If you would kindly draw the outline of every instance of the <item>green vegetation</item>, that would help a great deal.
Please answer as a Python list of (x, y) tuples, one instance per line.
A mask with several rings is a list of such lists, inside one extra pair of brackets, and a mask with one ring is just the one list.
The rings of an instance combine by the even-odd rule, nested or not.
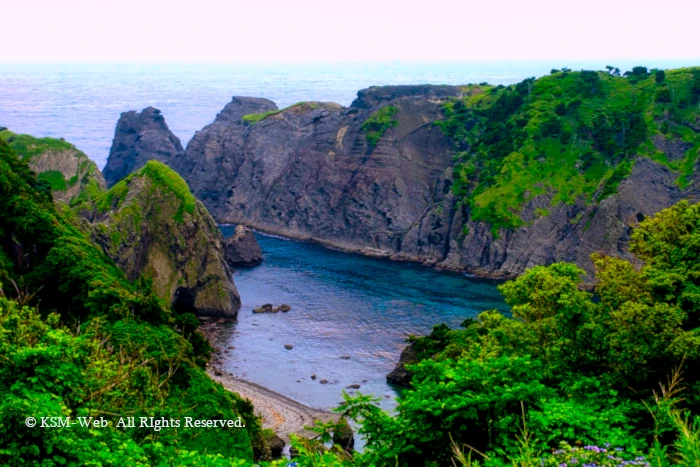
[(63, 174), (61, 172), (54, 170), (43, 172), (38, 175), (38, 179), (44, 180), (50, 184), (52, 191), (65, 191), (67, 187), (67, 184)]
[[(515, 228), (524, 224), (520, 214), (522, 207), (535, 196), (548, 196), (552, 205), (571, 204), (580, 198), (588, 203), (596, 202), (616, 192), (618, 184), (631, 173), (636, 156), (645, 156), (662, 163), (679, 173), (678, 185), (686, 186), (698, 156), (700, 137), (697, 130), (697, 120), (700, 116), (700, 69), (651, 70), (639, 66), (619, 77), (619, 71), (609, 66), (609, 72), (553, 70), (553, 74), (537, 79), (532, 78), (509, 87), (473, 85), (466, 87), (464, 97), (447, 103), (444, 107), (446, 120), (435, 123), (453, 140), (455, 148), (454, 192), (470, 210), (471, 220), (491, 223), (495, 235), (502, 228)], [(681, 142), (691, 145), (682, 160), (669, 161), (653, 143), (656, 137), (674, 143)]]
[[(60, 199), (78, 210), (85, 208), (88, 203), (102, 194), (103, 190), (98, 181), (101, 177), (97, 166), (83, 153), (69, 143), (55, 138), (38, 138), (28, 135), (18, 135), (4, 129), (0, 134), (0, 139), (6, 141), (16, 154), (36, 170), (38, 165), (45, 171), (38, 173), (39, 179), (46, 180), (50, 185), (56, 197), (65, 196)], [(74, 162), (70, 158), (76, 158), (78, 167), (77, 171), (72, 174), (50, 169), (50, 167), (74, 167)], [(64, 152), (64, 159), (45, 159), (39, 156), (59, 152)], [(61, 193), (76, 185), (80, 184), (77, 194), (65, 195)]]
[(309, 110), (320, 108), (323, 104), (316, 102), (304, 102), (302, 101), (281, 109), (274, 110), (263, 113), (251, 114), (246, 115), (242, 117), (242, 121), (252, 124), (256, 123), (270, 116), (276, 115), (289, 110), (296, 110), (301, 112), (305, 112)]
[(174, 220), (182, 223), (184, 214), (193, 214), (196, 206), (196, 200), (190, 191), (185, 181), (175, 172), (165, 165), (155, 160), (152, 160), (147, 162), (143, 168), (133, 173), (113, 186), (110, 190), (95, 199), (98, 211), (104, 213), (118, 208), (129, 190), (129, 186), (135, 179), (144, 178), (148, 178), (151, 182), (151, 190), (154, 191), (164, 188), (164, 191), (174, 194), (179, 202), (179, 206)]
[[(149, 281), (140, 280), (132, 284), (93, 242), (70, 209), (56, 210), (48, 182), (36, 178), (27, 166), (4, 141), (0, 143), (0, 318), (0, 465), (246, 465), (260, 449), (260, 425), (250, 404), (211, 381), (201, 367), (208, 355), (208, 347), (196, 330), (197, 320), (192, 315), (175, 313), (153, 294)], [(124, 430), (111, 427), (103, 429), (30, 429), (24, 424), (25, 417), (111, 416), (115, 415), (174, 418), (189, 416), (200, 419), (243, 417), (246, 429), (186, 430), (169, 428), (156, 431), (149, 429)]]
[[(583, 271), (571, 264), (560, 263), (531, 269), (522, 276), (499, 287), (512, 309), (511, 318), (493, 310), (464, 321), (460, 330), (437, 325), (429, 336), (410, 338), (420, 362), (408, 368), (413, 373), (411, 386), (402, 393), (394, 416), (380, 410), (369, 395), (348, 396), (338, 410), (359, 423), (367, 444), (364, 453), (350, 460), (305, 443), (314, 460), (299, 465), (331, 466), (350, 465), (379, 467), (496, 466), (543, 467), (616, 466), (669, 467), (673, 465), (696, 467), (700, 461), (700, 373), (696, 371), (700, 356), (700, 207), (683, 202), (642, 222), (632, 235), (631, 249), (645, 265), (640, 269), (620, 259), (594, 255), (597, 283), (594, 293), (580, 289)], [(321, 433), (334, 429), (320, 424), (317, 428)]]
[(395, 127), (399, 124), (394, 118), (398, 111), (397, 107), (389, 105), (378, 110), (368, 117), (361, 125), (361, 130), (365, 132), (367, 141), (370, 148), (375, 148), (384, 133), (390, 128)]
[(62, 151), (73, 150), (78, 151), (73, 145), (61, 139), (51, 138), (37, 138), (30, 135), (22, 134), (16, 134), (8, 130), (3, 130), (0, 134), (0, 139), (6, 141), (15, 152), (28, 162), (34, 157), (48, 151)]

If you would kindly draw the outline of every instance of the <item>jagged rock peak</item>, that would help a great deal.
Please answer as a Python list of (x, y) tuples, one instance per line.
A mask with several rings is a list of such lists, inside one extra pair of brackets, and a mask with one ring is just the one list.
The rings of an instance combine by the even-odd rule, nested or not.
[(118, 183), (94, 204), (94, 239), (125, 273), (131, 281), (143, 276), (152, 280), (154, 291), (162, 298), (170, 303), (176, 311), (193, 313), (199, 315), (234, 318), (240, 305), (240, 299), (224, 257), (223, 238), (215, 222), (206, 209), (190, 192), (184, 180), (172, 170), (160, 162), (150, 161), (143, 167)]
[(170, 130), (160, 110), (149, 106), (140, 112), (130, 111), (122, 113), (118, 122), (109, 156), (103, 174), (107, 183), (110, 187), (134, 171), (143, 167), (148, 160), (156, 160), (172, 166), (176, 159), (185, 152), (179, 139)]
[(272, 111), (278, 110), (277, 104), (267, 99), (261, 98), (238, 96), (234, 96), (232, 99), (216, 117), (216, 122), (236, 122), (241, 120), (243, 116), (251, 114), (260, 114)]
[(358, 97), (352, 102), (351, 107), (360, 108), (370, 108), (378, 105), (383, 102), (405, 97), (443, 98), (456, 97), (462, 94), (461, 88), (457, 86), (443, 85), (427, 85), (406, 85), (374, 86), (358, 91)]

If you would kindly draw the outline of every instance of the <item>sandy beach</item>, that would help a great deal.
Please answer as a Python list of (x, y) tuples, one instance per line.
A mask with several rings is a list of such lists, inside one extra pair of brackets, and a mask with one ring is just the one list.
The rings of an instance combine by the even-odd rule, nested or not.
[(200, 329), (214, 348), (214, 352), (210, 361), (207, 366), (207, 371), (211, 378), (220, 383), (228, 390), (236, 393), (253, 403), (256, 414), (261, 417), (264, 428), (270, 428), (286, 441), (290, 442), (290, 434), (298, 434), (311, 435), (310, 431), (304, 429), (304, 427), (313, 425), (315, 420), (327, 421), (340, 419), (337, 414), (308, 407), (294, 400), (252, 382), (240, 378), (223, 370), (221, 366), (221, 351), (217, 346), (217, 321), (204, 321)]

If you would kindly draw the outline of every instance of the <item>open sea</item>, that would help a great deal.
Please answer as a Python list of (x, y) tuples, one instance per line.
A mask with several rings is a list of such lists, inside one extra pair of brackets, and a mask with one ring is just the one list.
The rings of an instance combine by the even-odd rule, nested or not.
[[(303, 100), (329, 101), (348, 106), (360, 89), (375, 85), (432, 83), (457, 85), (471, 83), (512, 84), (529, 77), (548, 74), (552, 68), (591, 69), (604, 69), (606, 62), (518, 62), (434, 63), (407, 62), (271, 64), (257, 63), (230, 64), (224, 63), (169, 63), (159, 64), (137, 63), (0, 63), (0, 124), (17, 133), (26, 133), (38, 136), (63, 137), (83, 151), (102, 168), (108, 156), (117, 120), (122, 112), (142, 109), (151, 105), (162, 111), (169, 126), (185, 146), (195, 132), (213, 121), (217, 113), (236, 95), (269, 98), (281, 108)], [(624, 70), (636, 65), (665, 68), (699, 65), (695, 63), (657, 61), (652, 63), (612, 63)]]

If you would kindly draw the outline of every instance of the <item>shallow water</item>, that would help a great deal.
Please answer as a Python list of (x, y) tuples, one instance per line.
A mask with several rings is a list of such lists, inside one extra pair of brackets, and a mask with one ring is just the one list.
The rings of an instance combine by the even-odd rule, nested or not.
[[(237, 270), (234, 276), (242, 301), (238, 322), (229, 328), (228, 344), (236, 348), (225, 356), (224, 369), (312, 407), (325, 409), (335, 407), (342, 399), (342, 391), (350, 384), (361, 384), (360, 392), (381, 397), (383, 407), (391, 409), (396, 392), (384, 379), (398, 361), (407, 334), (429, 332), (432, 326), (443, 322), (454, 326), (486, 309), (508, 310), (493, 282), (470, 278), (460, 274), (442, 273), (422, 266), (377, 259), (331, 250), (315, 244), (293, 241), (257, 234), (265, 258), (260, 266)], [(289, 313), (253, 314), (251, 309), (265, 303), (288, 304), (293, 308)], [(232, 235), (233, 227), (222, 226), (225, 236)], [(294, 345), (292, 350), (285, 350), (284, 344)], [(319, 384), (325, 378), (330, 384)], [(312, 374), (318, 375), (315, 381), (310, 378)]]

